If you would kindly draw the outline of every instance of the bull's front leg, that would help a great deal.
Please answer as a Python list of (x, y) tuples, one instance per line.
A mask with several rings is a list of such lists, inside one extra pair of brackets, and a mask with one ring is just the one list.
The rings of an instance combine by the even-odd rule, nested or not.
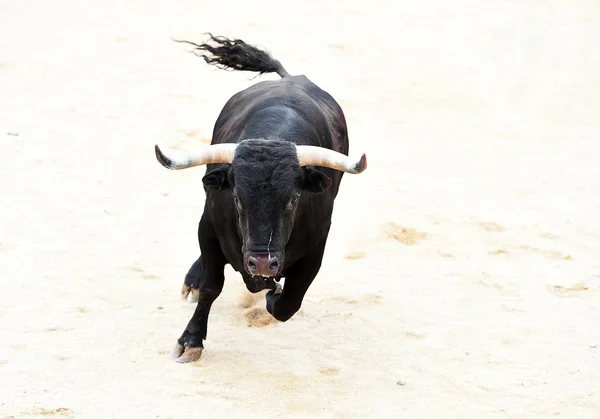
[(322, 243), (310, 253), (285, 271), (285, 284), (282, 289), (280, 285), (266, 293), (266, 309), (275, 319), (284, 322), (290, 319), (301, 307), (303, 299), (307, 291), (317, 274), (321, 266), (326, 241), (326, 237)]
[(199, 236), (202, 256), (201, 261), (202, 265), (199, 295), (195, 311), (183, 333), (177, 342), (173, 355), (177, 362), (185, 363), (195, 361), (199, 359), (203, 350), (203, 342), (206, 338), (208, 320), (211, 307), (222, 291), (224, 283), (224, 269), (226, 261), (209, 221), (201, 221)]

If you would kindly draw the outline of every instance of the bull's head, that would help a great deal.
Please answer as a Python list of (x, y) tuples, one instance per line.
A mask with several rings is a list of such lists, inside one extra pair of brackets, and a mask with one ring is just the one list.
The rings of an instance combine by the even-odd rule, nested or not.
[(306, 166), (321, 166), (355, 174), (366, 170), (366, 158), (364, 154), (357, 160), (335, 151), (320, 147), (300, 145), (285, 141), (260, 140), (248, 139), (239, 143), (213, 144), (194, 153), (167, 156), (155, 145), (157, 160), (167, 169), (178, 170), (208, 164), (224, 164), (207, 173), (203, 178), (204, 187), (229, 190), (238, 215), (238, 223), (243, 245), (242, 247), (244, 266), (247, 273), (254, 276), (275, 277), (281, 272), (285, 258), (285, 248), (292, 231), (300, 198), (303, 193), (320, 193), (327, 189), (331, 183), (330, 178), (322, 172)]

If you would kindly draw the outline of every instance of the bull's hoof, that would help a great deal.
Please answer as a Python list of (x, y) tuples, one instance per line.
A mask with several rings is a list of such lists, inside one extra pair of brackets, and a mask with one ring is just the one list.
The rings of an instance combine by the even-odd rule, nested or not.
[(186, 300), (192, 289), (191, 287), (185, 284), (182, 287), (181, 292), (181, 296), (183, 300)]
[(171, 355), (174, 360), (179, 363), (187, 363), (197, 361), (200, 359), (203, 349), (202, 347), (185, 347), (181, 344), (177, 343)]
[(196, 347), (192, 348), (188, 347), (186, 348), (185, 348), (182, 354), (176, 360), (177, 363), (188, 363), (198, 361), (201, 357), (201, 356), (203, 349), (202, 347)]
[(192, 287), (190, 302), (193, 303), (197, 303), (199, 299), (200, 293), (199, 289), (193, 289)]
[(174, 360), (177, 360), (183, 353), (185, 348), (184, 347), (184, 346), (178, 343), (177, 343), (171, 354), (171, 358)]
[(187, 300), (189, 295), (191, 294), (191, 296), (189, 300), (191, 303), (197, 303), (199, 299), (200, 292), (199, 289), (195, 289), (185, 284), (182, 287), (181, 292), (181, 296), (183, 300)]

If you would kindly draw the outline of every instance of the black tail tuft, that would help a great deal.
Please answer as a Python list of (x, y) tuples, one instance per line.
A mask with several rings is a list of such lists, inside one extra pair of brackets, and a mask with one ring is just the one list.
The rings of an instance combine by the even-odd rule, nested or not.
[(290, 75), (280, 62), (272, 57), (266, 52), (241, 40), (237, 39), (232, 40), (221, 36), (215, 37), (209, 33), (210, 39), (215, 45), (209, 45), (208, 43), (198, 44), (188, 41), (175, 41), (193, 45), (195, 50), (194, 53), (204, 59), (206, 63), (214, 65), (222, 69), (229, 69), (241, 71), (247, 71), (258, 72), (259, 74), (270, 73), (276, 73), (282, 78)]

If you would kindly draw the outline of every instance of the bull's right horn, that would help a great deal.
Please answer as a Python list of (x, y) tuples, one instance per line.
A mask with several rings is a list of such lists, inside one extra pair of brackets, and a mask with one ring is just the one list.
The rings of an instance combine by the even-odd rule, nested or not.
[(232, 163), (237, 144), (233, 143), (225, 143), (223, 144), (214, 144), (203, 148), (197, 151), (188, 153), (176, 153), (170, 152), (168, 156), (163, 153), (157, 145), (155, 145), (155, 154), (158, 161), (161, 165), (171, 170), (179, 170), (202, 165), (220, 163)]
[(301, 166), (321, 166), (353, 174), (358, 174), (364, 171), (367, 167), (367, 162), (366, 155), (363, 153), (360, 158), (356, 159), (336, 151), (326, 148), (316, 146), (302, 145), (296, 145), (299, 162)]

